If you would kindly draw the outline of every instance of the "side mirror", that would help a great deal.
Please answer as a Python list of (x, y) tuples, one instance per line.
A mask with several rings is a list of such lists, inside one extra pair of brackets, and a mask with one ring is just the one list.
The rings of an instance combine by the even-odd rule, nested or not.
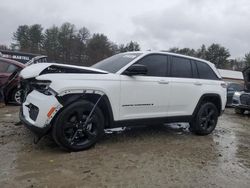
[(124, 74), (127, 75), (131, 76), (136, 75), (146, 75), (147, 73), (147, 67), (144, 65), (138, 64), (134, 64), (132, 65), (125, 70)]

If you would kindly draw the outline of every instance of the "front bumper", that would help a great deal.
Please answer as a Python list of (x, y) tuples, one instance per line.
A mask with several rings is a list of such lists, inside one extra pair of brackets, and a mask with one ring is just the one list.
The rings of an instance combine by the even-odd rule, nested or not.
[(20, 121), (30, 130), (36, 135), (39, 137), (43, 136), (43, 135), (47, 134), (47, 133), (49, 130), (51, 126), (52, 125), (48, 124), (44, 127), (43, 128), (37, 127), (32, 124), (28, 121), (26, 120), (23, 114), (22, 108), (22, 106), (20, 110), (19, 117)]
[[(46, 134), (46, 133), (49, 129), (51, 126), (51, 121), (55, 115), (62, 106), (58, 101), (55, 96), (51, 95), (46, 95), (39, 92), (35, 90), (34, 90), (30, 93), (29, 93), (21, 107), (20, 114), (19, 116), (21, 121), (28, 128), (33, 132), (39, 136), (40, 135)], [(54, 109), (53, 113), (52, 113), (48, 115), (48, 114), (52, 108)]]
[(245, 105), (239, 104), (235, 105), (237, 104), (232, 104), (232, 107), (241, 109), (250, 110), (250, 105)]
[[(250, 94), (248, 93), (243, 92), (239, 93), (238, 91), (238, 93), (236, 92), (233, 97), (232, 103), (232, 107), (241, 109), (250, 110), (250, 103), (249, 98)], [(247, 99), (243, 100), (245, 99), (242, 99), (242, 96), (245, 96), (243, 95), (247, 96)]]

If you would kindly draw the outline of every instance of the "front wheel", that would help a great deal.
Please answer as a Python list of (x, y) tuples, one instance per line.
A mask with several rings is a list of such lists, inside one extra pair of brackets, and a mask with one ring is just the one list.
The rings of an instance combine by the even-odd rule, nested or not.
[(73, 103), (63, 109), (60, 113), (56, 118), (53, 124), (53, 128), (52, 133), (53, 137), (57, 144), (64, 148), (64, 149), (72, 151), (76, 151), (85, 150), (95, 145), (102, 135), (104, 131), (104, 118), (101, 110), (97, 106), (91, 116), (89, 117), (90, 113), (94, 106), (92, 102), (82, 100)]
[(208, 103), (203, 103), (198, 111), (198, 112), (191, 123), (190, 124), (190, 131), (198, 135), (207, 135), (211, 133), (215, 128), (218, 120), (218, 111), (216, 107), (213, 103), (207, 102)]

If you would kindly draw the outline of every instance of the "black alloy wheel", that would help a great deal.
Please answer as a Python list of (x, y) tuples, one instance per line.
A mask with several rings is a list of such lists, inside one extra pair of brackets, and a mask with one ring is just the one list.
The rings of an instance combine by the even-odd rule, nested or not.
[(213, 103), (207, 102), (208, 103), (203, 103), (200, 107), (200, 108), (194, 119), (190, 124), (190, 131), (193, 132), (198, 135), (205, 135), (209, 134), (215, 129), (218, 119), (218, 111), (216, 107)]
[(87, 149), (93, 146), (99, 140), (103, 133), (104, 129), (104, 118), (102, 113), (100, 109), (96, 107), (92, 114), (90, 114), (94, 106), (94, 104), (88, 101), (78, 101), (68, 106), (57, 116), (54, 124), (53, 125), (53, 137), (56, 142), (61, 146), (66, 149), (72, 151), (78, 151)]

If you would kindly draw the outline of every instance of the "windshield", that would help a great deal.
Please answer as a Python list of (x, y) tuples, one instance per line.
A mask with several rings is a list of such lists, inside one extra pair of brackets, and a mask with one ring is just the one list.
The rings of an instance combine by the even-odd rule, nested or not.
[(115, 55), (103, 60), (92, 66), (94, 68), (100, 69), (111, 73), (115, 73), (121, 69), (123, 67), (142, 54), (143, 53), (121, 53), (123, 54), (119, 54)]

